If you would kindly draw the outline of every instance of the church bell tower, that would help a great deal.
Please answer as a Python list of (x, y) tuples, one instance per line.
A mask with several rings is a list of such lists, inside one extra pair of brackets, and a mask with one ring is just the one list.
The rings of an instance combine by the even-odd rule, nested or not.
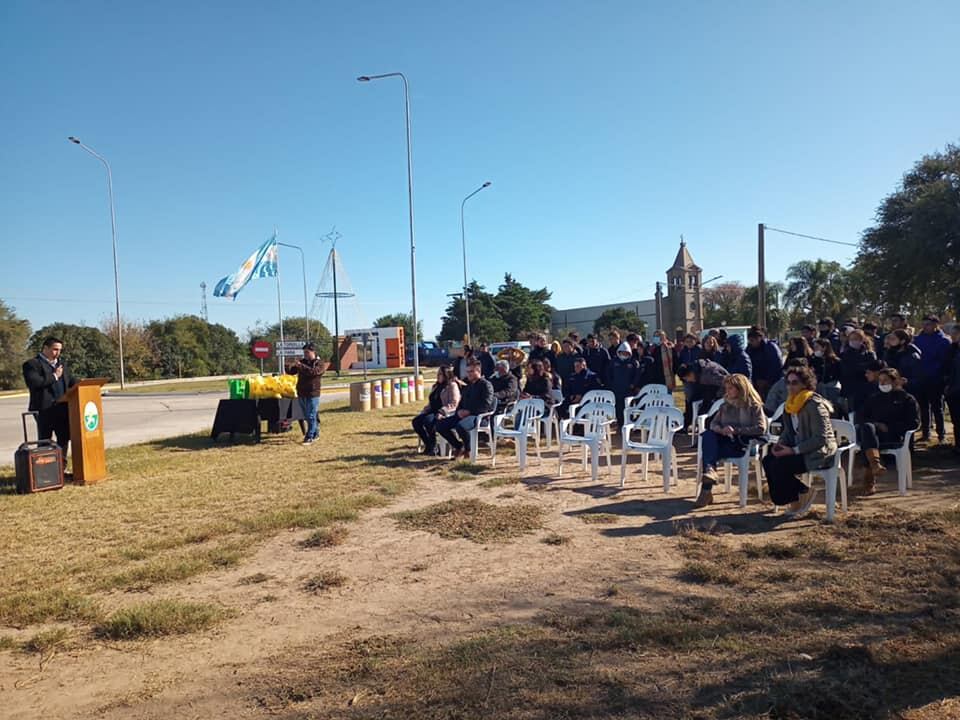
[(667, 270), (667, 295), (662, 328), (671, 339), (678, 333), (684, 334), (689, 332), (696, 333), (703, 329), (703, 319), (701, 285), (702, 281), (702, 269), (695, 264), (685, 242), (681, 236), (680, 248), (672, 267)]

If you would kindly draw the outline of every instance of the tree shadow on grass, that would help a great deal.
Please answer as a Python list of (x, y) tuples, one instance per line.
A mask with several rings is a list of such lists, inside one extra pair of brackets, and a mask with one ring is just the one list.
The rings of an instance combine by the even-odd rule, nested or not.
[[(144, 444), (151, 448), (158, 449), (186, 451), (201, 451), (234, 446), (247, 446), (258, 444), (254, 435), (237, 434), (231, 441), (227, 433), (221, 434), (215, 442), (211, 437), (209, 432), (179, 436), (152, 441)], [(264, 435), (263, 440), (268, 439)]]

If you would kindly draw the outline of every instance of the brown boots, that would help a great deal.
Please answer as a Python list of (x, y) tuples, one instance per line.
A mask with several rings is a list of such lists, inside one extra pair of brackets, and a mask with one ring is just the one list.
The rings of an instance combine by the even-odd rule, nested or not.
[(862, 490), (863, 494), (868, 495), (873, 495), (876, 491), (876, 482), (885, 470), (880, 458), (880, 453), (878, 449), (868, 449), (863, 452), (867, 460), (867, 468), (864, 477), (864, 484)]

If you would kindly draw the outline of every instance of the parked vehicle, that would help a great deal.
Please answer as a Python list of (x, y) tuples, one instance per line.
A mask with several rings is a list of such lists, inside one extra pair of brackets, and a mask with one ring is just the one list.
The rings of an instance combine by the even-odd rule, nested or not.
[[(419, 344), (419, 362), (421, 366), (434, 367), (442, 366), (451, 362), (450, 354), (445, 348), (432, 341), (424, 341)], [(406, 362), (408, 366), (413, 366), (413, 343), (408, 343), (406, 350)]]

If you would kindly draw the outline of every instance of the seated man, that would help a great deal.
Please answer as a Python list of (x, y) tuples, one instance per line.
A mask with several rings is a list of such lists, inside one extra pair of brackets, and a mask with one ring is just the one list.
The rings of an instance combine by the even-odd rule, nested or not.
[(909, 430), (920, 426), (920, 412), (919, 405), (915, 398), (902, 389), (902, 379), (897, 370), (889, 368), (878, 371), (878, 392), (868, 397), (860, 413), (863, 422), (857, 426), (857, 439), (868, 463), (862, 490), (863, 494), (873, 494), (876, 490), (876, 481), (885, 469), (880, 458), (880, 449), (899, 447), (903, 441), (904, 434)]
[(697, 400), (701, 401), (701, 413), (706, 413), (716, 399), (728, 374), (727, 370), (720, 364), (710, 360), (700, 359), (681, 366), (678, 372), (679, 377), (690, 386), (691, 390), (689, 400), (684, 413), (684, 428), (690, 427), (695, 419), (692, 415), (693, 403)]
[(510, 364), (506, 359), (496, 360), (494, 373), (489, 379), (493, 389), (494, 395), (498, 401), (497, 412), (499, 414), (504, 412), (509, 404), (516, 401), (519, 395), (519, 386), (516, 376), (510, 372)]
[(480, 363), (475, 358), (467, 366), (466, 384), (461, 393), (461, 399), (454, 414), (437, 422), (436, 430), (449, 443), (454, 452), (453, 459), (469, 457), (470, 451), (469, 443), (471, 430), (478, 424), (479, 415), (493, 411), (496, 401), (491, 383), (482, 376)]
[(564, 381), (563, 386), (564, 401), (557, 407), (557, 411), (561, 418), (567, 418), (569, 414), (569, 408), (571, 404), (580, 403), (584, 395), (591, 390), (602, 388), (599, 376), (588, 368), (588, 360), (582, 356), (577, 356), (574, 360), (574, 373)]

